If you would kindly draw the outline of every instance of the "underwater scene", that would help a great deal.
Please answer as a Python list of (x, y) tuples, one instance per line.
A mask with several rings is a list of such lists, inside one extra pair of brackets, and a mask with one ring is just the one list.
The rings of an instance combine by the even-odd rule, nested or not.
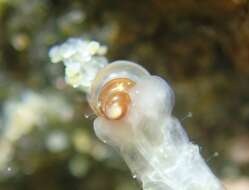
[(249, 190), (249, 0), (208, 0), (204, 1), (184, 0), (125, 0), (0, 0), (0, 190), (194, 190)]

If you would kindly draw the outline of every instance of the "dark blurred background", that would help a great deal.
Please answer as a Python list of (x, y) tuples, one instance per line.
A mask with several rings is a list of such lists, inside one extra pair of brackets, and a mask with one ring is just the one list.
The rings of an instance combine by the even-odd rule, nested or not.
[(224, 182), (229, 190), (249, 190), (249, 0), (208, 0), (204, 1), (190, 0), (124, 0), (0, 0), (0, 190), (7, 190), (134, 190), (140, 189), (139, 183), (132, 178), (128, 169), (118, 154), (98, 140), (92, 132), (93, 117), (83, 94), (64, 84), (62, 65), (52, 65), (47, 55), (50, 47), (71, 37), (81, 37), (98, 41), (108, 46), (108, 60), (124, 59), (131, 60), (141, 64), (153, 74), (162, 76), (169, 81), (176, 93), (176, 106), (173, 113), (181, 120), (193, 142), (200, 145), (201, 151), (211, 168)]

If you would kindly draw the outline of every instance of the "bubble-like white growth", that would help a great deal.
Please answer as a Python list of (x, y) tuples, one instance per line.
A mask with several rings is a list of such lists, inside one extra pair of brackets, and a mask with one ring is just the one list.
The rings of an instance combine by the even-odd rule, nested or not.
[(172, 116), (171, 113), (174, 103), (174, 93), (168, 84), (162, 78), (155, 76), (149, 76), (140, 79), (136, 85), (130, 92), (130, 95), (132, 104), (128, 114), (124, 119), (117, 121), (108, 120), (102, 117), (98, 117), (94, 122), (94, 128), (97, 135), (101, 140), (115, 147), (117, 147), (133, 173), (134, 176), (142, 182), (144, 190), (224, 190), (219, 181), (214, 175), (208, 167), (200, 154), (198, 146), (191, 143), (188, 138), (179, 120)]
[(64, 43), (60, 45), (55, 46), (49, 51), (49, 55), (53, 63), (63, 62), (65, 66), (65, 79), (68, 84), (76, 88), (76, 87), (88, 93), (93, 79), (94, 79), (98, 71), (102, 68), (107, 64), (107, 59), (103, 55), (106, 53), (107, 49), (105, 46), (101, 46), (98, 42), (94, 41), (89, 41), (77, 38), (70, 38)]

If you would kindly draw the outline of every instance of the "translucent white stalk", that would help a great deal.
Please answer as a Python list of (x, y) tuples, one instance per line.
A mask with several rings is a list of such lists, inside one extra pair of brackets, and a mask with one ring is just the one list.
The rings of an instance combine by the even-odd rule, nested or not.
[(128, 115), (121, 121), (111, 121), (99, 116), (94, 122), (94, 128), (97, 135), (101, 140), (113, 146), (117, 147), (133, 173), (134, 176), (142, 182), (144, 190), (222, 190), (223, 188), (221, 184), (208, 167), (200, 154), (198, 146), (191, 143), (188, 138), (178, 119), (177, 119), (170, 114), (174, 104), (174, 95), (169, 85), (162, 79), (156, 76), (150, 76), (142, 78), (130, 92), (132, 103)]
[[(103, 83), (114, 78), (121, 77), (126, 77), (136, 82), (135, 86), (128, 91), (131, 101), (128, 112), (122, 119), (114, 120), (107, 119), (100, 114), (94, 121), (94, 129), (97, 136), (104, 142), (118, 149), (132, 172), (134, 177), (141, 181), (144, 190), (224, 190), (223, 186), (211, 171), (200, 154), (198, 146), (191, 143), (182, 126), (178, 119), (171, 115), (174, 104), (174, 95), (173, 91), (166, 81), (157, 76), (150, 75), (146, 70), (134, 63), (125, 61), (118, 61), (101, 68), (96, 74), (96, 78), (105, 77), (100, 80), (96, 80), (100, 83)], [(95, 93), (101, 90), (101, 86), (95, 91), (86, 91), (89, 97), (96, 97)], [(89, 98), (89, 103), (92, 105), (96, 98)], [(110, 65), (114, 65), (112, 68)]]

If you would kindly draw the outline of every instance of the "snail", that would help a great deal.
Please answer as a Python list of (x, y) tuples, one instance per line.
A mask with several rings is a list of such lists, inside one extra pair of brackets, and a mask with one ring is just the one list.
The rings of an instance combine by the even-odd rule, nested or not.
[(141, 181), (144, 190), (154, 189), (157, 190), (191, 190), (195, 189), (202, 190), (224, 190), (222, 186), (218, 180), (209, 169), (199, 152), (199, 147), (191, 143), (179, 120), (172, 116), (172, 111), (174, 104), (174, 94), (172, 89), (168, 83), (160, 77), (149, 74), (144, 68), (135, 63), (127, 61), (116, 61), (107, 65), (98, 72), (92, 83), (91, 90), (88, 99), (90, 105), (98, 117), (94, 121), (94, 131), (98, 138), (117, 149), (120, 153), (129, 167), (135, 178)]
[(91, 107), (98, 116), (101, 116), (109, 120), (117, 120), (121, 119), (126, 116), (129, 109), (131, 103), (131, 99), (129, 94), (129, 90), (134, 87), (138, 79), (142, 77), (149, 76), (149, 73), (141, 66), (131, 62), (127, 61), (116, 61), (111, 63), (106, 66), (101, 70), (99, 72), (96, 76), (92, 84), (91, 91), (88, 100)]
[(100, 45), (79, 39), (71, 39), (64, 44), (53, 47), (50, 51), (50, 57), (53, 62), (63, 61), (66, 68), (66, 82), (70, 85), (86, 93), (88, 102), (90, 106), (97, 116), (94, 120), (93, 125), (96, 136), (105, 143), (109, 144), (118, 150), (126, 162), (136, 179), (141, 181), (144, 190), (224, 190), (223, 186), (209, 168), (200, 153), (199, 147), (191, 142), (186, 133), (179, 120), (172, 115), (172, 110), (174, 106), (175, 98), (173, 90), (166, 80), (158, 76), (152, 75), (145, 69), (141, 66), (133, 62), (120, 60), (109, 63), (102, 53), (102, 49)]

